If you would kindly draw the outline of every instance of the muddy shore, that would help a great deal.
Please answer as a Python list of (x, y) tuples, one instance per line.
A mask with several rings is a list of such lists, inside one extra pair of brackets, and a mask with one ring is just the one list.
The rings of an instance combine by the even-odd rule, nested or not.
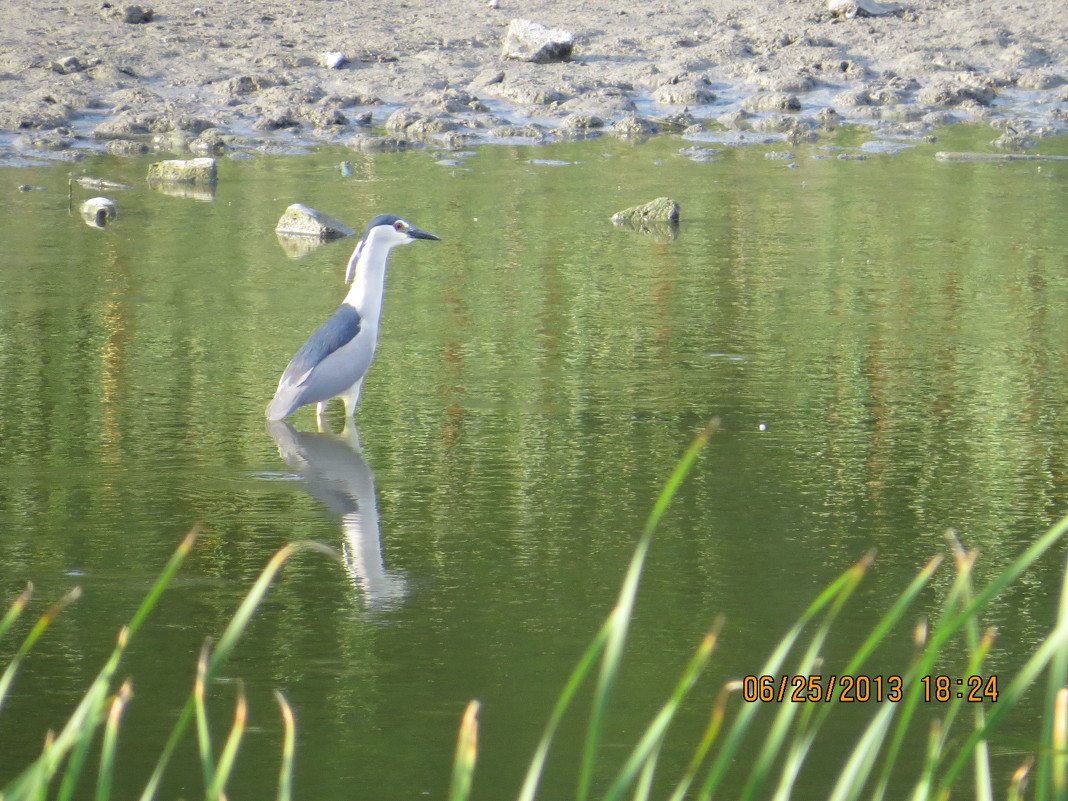
[[(396, 149), (425, 144), (456, 148), (477, 141), (548, 141), (561, 136), (719, 130), (804, 141), (843, 121), (862, 121), (883, 135), (918, 136), (959, 119), (989, 122), (1002, 130), (998, 146), (1025, 151), (1046, 136), (1068, 132), (1068, 16), (1055, 0), (1039, 0), (1026, 6), (1006, 0), (916, 0), (876, 17), (834, 15), (823, 0), (685, 0), (640, 4), (592, 0), (579, 4), (485, 0), (170, 0), (136, 6), (93, 0), (69, 3), (28, 0), (7, 6), (0, 34), (0, 158), (53, 157), (90, 148), (133, 154), (154, 149), (206, 153), (272, 142), (339, 142), (361, 150)], [(527, 19), (574, 36), (569, 59), (539, 63), (501, 57), (505, 33), (513, 19)]]

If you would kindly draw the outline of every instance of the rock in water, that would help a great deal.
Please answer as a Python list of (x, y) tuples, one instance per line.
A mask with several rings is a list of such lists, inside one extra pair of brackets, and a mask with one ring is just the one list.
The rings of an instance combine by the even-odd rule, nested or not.
[(654, 224), (678, 225), (679, 219), (680, 206), (676, 200), (668, 197), (660, 197), (648, 203), (620, 211), (613, 215), (611, 219), (614, 225), (641, 228)]
[(92, 227), (104, 228), (118, 216), (117, 206), (112, 200), (106, 197), (96, 197), (84, 201), (80, 208), (80, 213), (84, 221)]
[(217, 178), (216, 159), (208, 157), (202, 157), (188, 160), (168, 160), (150, 164), (147, 177), (150, 183), (216, 184)]
[(285, 211), (276, 226), (276, 233), (288, 236), (299, 236), (314, 237), (320, 239), (330, 239), (347, 237), (355, 235), (355, 231), (334, 218), (300, 203), (290, 205)]
[(501, 58), (540, 63), (548, 63), (570, 60), (574, 43), (573, 34), (566, 30), (549, 28), (533, 21), (522, 19), (513, 19), (510, 23), (505, 36), (501, 54)]

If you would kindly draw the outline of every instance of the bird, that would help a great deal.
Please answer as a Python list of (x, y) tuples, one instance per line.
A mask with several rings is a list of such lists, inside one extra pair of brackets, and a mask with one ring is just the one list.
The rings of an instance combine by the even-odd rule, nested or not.
[(268, 421), (282, 421), (301, 406), (317, 403), (317, 417), (321, 422), (329, 399), (340, 397), (344, 400), (347, 419), (353, 418), (358, 404), (363, 381), (373, 361), (378, 340), (386, 276), (390, 251), (395, 247), (419, 240), (441, 240), (438, 236), (418, 228), (395, 215), (383, 214), (375, 217), (369, 222), (353, 252), (346, 269), (346, 283), (351, 281), (352, 285), (339, 308), (297, 351), (281, 376), (276, 393), (265, 411)]

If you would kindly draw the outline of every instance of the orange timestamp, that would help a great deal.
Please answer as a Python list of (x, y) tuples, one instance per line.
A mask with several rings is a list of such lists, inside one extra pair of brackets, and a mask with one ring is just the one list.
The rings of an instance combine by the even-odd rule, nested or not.
[[(904, 679), (898, 675), (784, 675), (779, 676), (767, 675), (750, 675), (743, 677), (741, 684), (743, 700), (747, 702), (828, 702), (836, 700), (841, 703), (898, 702), (904, 699)], [(940, 675), (926, 675), (919, 678), (919, 687), (924, 701), (946, 702), (956, 699), (972, 702), (996, 702), (998, 694), (998, 679), (997, 675), (957, 678)]]

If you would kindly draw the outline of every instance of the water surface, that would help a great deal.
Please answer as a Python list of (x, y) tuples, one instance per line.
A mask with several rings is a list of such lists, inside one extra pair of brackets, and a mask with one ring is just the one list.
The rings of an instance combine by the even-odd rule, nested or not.
[[(310, 554), (290, 563), (217, 689), (219, 732), (225, 730), (235, 677), (246, 683), (253, 723), (231, 797), (261, 797), (272, 789), (281, 729), (270, 690), (283, 689), (299, 716), (298, 793), (305, 798), (409, 798), (444, 794), (457, 723), (469, 697), (483, 701), (483, 743), (476, 798), (513, 794), (563, 679), (610, 606), (638, 532), (682, 449), (712, 416), (723, 424), (662, 524), (650, 555), (621, 692), (606, 744), (606, 761), (620, 760), (717, 614), (727, 617), (720, 651), (664, 757), (664, 774), (680, 769), (721, 682), (755, 672), (777, 640), (822, 586), (873, 548), (879, 558), (827, 651), (839, 660), (953, 529), (982, 553), (982, 576), (1004, 565), (1065, 511), (1065, 345), (1068, 335), (1068, 168), (1056, 163), (938, 163), (934, 151), (982, 148), (993, 134), (965, 126), (904, 151), (845, 160), (825, 144), (797, 149), (792, 163), (764, 159), (765, 148), (726, 148), (700, 163), (678, 153), (694, 144), (666, 136), (643, 143), (599, 140), (542, 147), (488, 146), (441, 165), (429, 151), (369, 157), (338, 148), (302, 155), (222, 158), (218, 190), (209, 200), (166, 195), (145, 186), (148, 160), (95, 155), (80, 163), (4, 169), (0, 298), (0, 586), (10, 599), (32, 579), (37, 613), (75, 583), (85, 589), (27, 663), (0, 720), (0, 776), (11, 776), (64, 719), (182, 534), (195, 524), (204, 529), (196, 551), (129, 654), (136, 692), (123, 741), (124, 793), (140, 787), (190, 684), (203, 637), (216, 636), (269, 556), (290, 540), (316, 539), (345, 552), (344, 566)], [(391, 211), (443, 238), (394, 252), (378, 360), (365, 386), (356, 448), (337, 405), (329, 434), (317, 433), (310, 408), (268, 431), (262, 412), (290, 355), (340, 300), (351, 241), (327, 244), (300, 258), (289, 257), (272, 228), (291, 202), (306, 203), (360, 228), (374, 214)], [(1052, 621), (1061, 556), (1052, 556), (993, 607), (988, 622), (1002, 631), (991, 665), (1007, 677)], [(98, 231), (67, 210), (69, 171), (127, 182), (116, 224)], [(678, 238), (621, 232), (607, 222), (613, 211), (666, 194), (681, 202)], [(802, 785), (820, 793), (857, 731), (849, 719), (833, 730)], [(1014, 740), (995, 744), (995, 765), (1007, 776), (1034, 729), (1025, 709), (1009, 726)], [(571, 793), (576, 722), (548, 779), (552, 795)], [(188, 761), (169, 774), (167, 798), (200, 793), (196, 771)], [(871, 671), (901, 672), (905, 648), (880, 655)], [(949, 571), (936, 580), (916, 616), (936, 608)], [(863, 138), (843, 130), (833, 145), (858, 146)], [(1068, 152), (1065, 141), (1050, 141), (1044, 152)]]

